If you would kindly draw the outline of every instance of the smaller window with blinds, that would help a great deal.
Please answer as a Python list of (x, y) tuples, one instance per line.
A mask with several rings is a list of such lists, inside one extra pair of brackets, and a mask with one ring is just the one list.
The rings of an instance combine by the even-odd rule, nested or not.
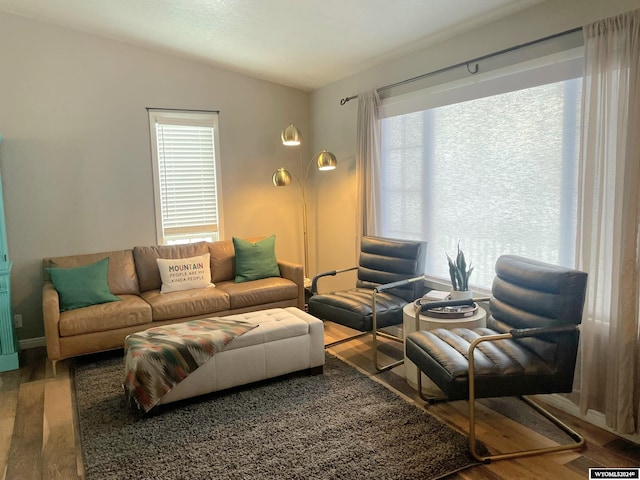
[(149, 115), (153, 169), (157, 240), (158, 244), (168, 244), (187, 243), (199, 241), (215, 241), (221, 239), (221, 207), (218, 129), (218, 112), (197, 112), (148, 109)]

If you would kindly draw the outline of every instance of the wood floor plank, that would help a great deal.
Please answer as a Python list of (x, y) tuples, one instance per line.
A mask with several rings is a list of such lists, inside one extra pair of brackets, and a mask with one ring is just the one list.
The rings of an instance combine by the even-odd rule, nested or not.
[(564, 414), (561, 410), (552, 405), (544, 404), (544, 407), (548, 409), (553, 414), (561, 417), (565, 423), (583, 435), (586, 441), (586, 447), (583, 454), (587, 462), (590, 462), (591, 467), (635, 467), (640, 466), (640, 450), (638, 446), (614, 434), (576, 417)]
[[(525, 450), (544, 447), (554, 446), (558, 443), (530, 428), (480, 404), (476, 405), (476, 416), (477, 422), (476, 433), (479, 440), (490, 444), (498, 451), (494, 453), (503, 453), (516, 450)], [(458, 418), (465, 423), (464, 428), (468, 432), (468, 402), (455, 402), (460, 414)], [(530, 408), (525, 403), (522, 408)], [(578, 455), (572, 453), (572, 459)], [(501, 428), (495, 428), (498, 423)]]
[(606, 449), (611, 451), (615, 453), (621, 457), (628, 458), (634, 466), (640, 466), (640, 450), (632, 443), (624, 439), (617, 437), (603, 445)]
[[(488, 468), (487, 469), (487, 465), (476, 465), (455, 474), (460, 477), (460, 480), (503, 480), (504, 478), (497, 473)], [(450, 480), (448, 477), (446, 480)]]
[(621, 455), (614, 451), (609, 450), (605, 447), (594, 443), (589, 443), (587, 440), (586, 448), (583, 454), (588, 461), (592, 464), (591, 467), (596, 467), (600, 466), (609, 467), (636, 467), (640, 466), (638, 462), (630, 459), (626, 456)]
[(18, 402), (18, 396), (21, 377), (19, 370), (17, 370), (0, 374), (0, 480), (5, 480), (9, 454), (11, 445)]
[(549, 459), (549, 455), (535, 457), (525, 457), (517, 459), (499, 461), (493, 462), (488, 465), (483, 465), (479, 467), (490, 471), (495, 475), (502, 479), (535, 480), (559, 479), (566, 480), (585, 480), (585, 476), (570, 470), (564, 466), (560, 465)]
[(43, 479), (50, 480), (74, 480), (79, 478), (76, 460), (76, 440), (74, 432), (74, 416), (72, 411), (71, 382), (67, 372), (61, 371), (56, 378), (51, 379), (46, 383), (44, 392), (43, 435), (43, 468), (45, 473)]
[[(565, 423), (572, 428), (581, 430), (582, 435), (586, 438), (587, 442), (591, 444), (603, 445), (616, 439), (619, 439), (620, 437), (597, 426), (577, 417), (570, 415), (566, 415)], [(541, 395), (538, 395), (533, 397), (537, 401), (539, 400), (553, 415), (564, 415), (563, 411), (555, 406), (545, 403), (545, 396)]]
[(580, 457), (569, 463), (565, 465), (565, 467), (583, 476), (584, 479), (588, 478), (588, 474), (589, 468), (599, 468), (604, 467), (604, 465), (598, 464), (593, 461), (585, 456), (580, 456)]
[[(488, 447), (491, 453), (496, 453), (555, 445), (557, 443), (541, 435), (529, 428), (502, 416), (499, 412), (494, 412), (479, 405), (477, 412), (477, 438)], [(482, 467), (491, 471), (499, 478), (537, 478), (527, 474), (521, 477), (516, 475), (511, 469), (523, 467), (527, 471), (536, 471), (535, 465), (542, 463), (552, 470), (562, 471), (562, 478), (572, 479), (584, 474), (573, 469), (569, 469), (565, 466), (581, 456), (580, 452), (570, 451), (523, 458), (513, 460), (493, 462)], [(456, 401), (427, 407), (434, 415), (468, 432), (468, 403), (463, 401)], [(542, 476), (538, 478), (551, 478)]]
[(44, 381), (37, 381), (20, 384), (17, 410), (11, 446), (8, 459), (6, 479), (42, 479), (42, 463), (43, 415), (44, 393)]
[(451, 479), (447, 476), (446, 480), (502, 480), (503, 478), (486, 467), (486, 465), (477, 465), (469, 468), (463, 471), (457, 473), (456, 476)]
[(20, 351), (20, 365), (24, 365), (24, 368), (20, 368), (20, 372), (22, 373), (22, 382), (25, 383), (40, 380), (47, 378), (47, 374), (46, 363), (41, 361), (41, 358), (36, 349), (29, 349)]

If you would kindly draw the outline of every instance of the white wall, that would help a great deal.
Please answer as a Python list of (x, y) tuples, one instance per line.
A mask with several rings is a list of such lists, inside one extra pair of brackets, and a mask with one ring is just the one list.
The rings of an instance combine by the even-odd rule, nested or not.
[[(550, 0), (477, 29), (448, 39), (432, 46), (334, 83), (311, 93), (311, 123), (314, 136), (313, 146), (317, 149), (324, 145), (338, 156), (339, 165), (331, 181), (317, 182), (310, 215), (310, 242), (314, 256), (310, 263), (319, 271), (357, 265), (356, 237), (360, 230), (356, 223), (356, 203), (355, 156), (356, 144), (357, 100), (353, 100), (341, 107), (339, 103), (340, 99), (410, 78), (578, 27), (603, 18), (640, 8), (640, 0)], [(338, 277), (321, 280), (320, 291), (351, 287), (356, 274), (344, 274)]]
[(309, 138), (309, 95), (304, 92), (219, 69), (102, 38), (0, 12), (0, 133), (5, 139), (0, 145), (0, 167), (5, 199), (9, 253), (13, 262), (12, 293), (14, 312), (23, 314), (24, 327), (17, 332), (21, 339), (42, 337), (43, 331), (41, 311), (42, 257), (113, 250), (155, 244), (155, 229), (148, 119), (145, 107), (220, 110), (220, 136), (224, 222), (226, 238), (276, 233), (278, 256), (292, 261), (303, 262), (299, 190), (273, 187), (270, 174), (279, 166), (297, 167), (298, 156), (280, 145), (280, 130), (292, 121)]

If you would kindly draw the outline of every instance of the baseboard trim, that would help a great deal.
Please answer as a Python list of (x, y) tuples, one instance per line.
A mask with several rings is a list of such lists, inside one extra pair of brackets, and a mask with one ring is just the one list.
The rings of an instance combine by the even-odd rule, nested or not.
[(46, 346), (46, 341), (45, 337), (35, 337), (37, 338), (32, 338), (21, 340), (19, 340), (19, 349), (22, 350), (40, 347)]

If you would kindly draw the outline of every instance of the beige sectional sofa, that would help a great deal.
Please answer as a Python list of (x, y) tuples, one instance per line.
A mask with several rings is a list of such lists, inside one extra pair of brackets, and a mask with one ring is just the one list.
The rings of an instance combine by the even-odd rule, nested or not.
[[(279, 260), (280, 277), (272, 277), (235, 283), (235, 254), (233, 241), (228, 241), (202, 242), (184, 245), (137, 247), (125, 250), (44, 259), (45, 279), (43, 290), (43, 314), (48, 358), (52, 361), (54, 375), (57, 360), (89, 353), (122, 348), (126, 335), (160, 325), (182, 322), (199, 318), (215, 317), (273, 308), (293, 307), (304, 308), (303, 266)], [(59, 297), (46, 267), (70, 268), (92, 264), (105, 257), (109, 258), (107, 282), (111, 293), (119, 297), (119, 301), (98, 304), (61, 312)], [(215, 284), (215, 288), (202, 288), (166, 293), (160, 292), (162, 282), (157, 262), (157, 258), (178, 259), (198, 256), (210, 253), (211, 282)]]

